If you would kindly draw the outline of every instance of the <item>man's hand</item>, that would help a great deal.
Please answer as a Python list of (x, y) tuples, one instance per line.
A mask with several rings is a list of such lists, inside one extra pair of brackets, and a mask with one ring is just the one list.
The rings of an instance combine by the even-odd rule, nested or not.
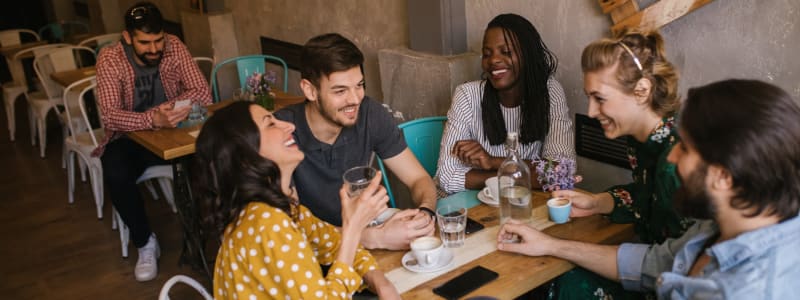
[(173, 109), (172, 103), (163, 103), (156, 108), (153, 117), (153, 126), (156, 128), (172, 128), (176, 127), (178, 123), (186, 118), (191, 110), (191, 106), (189, 106), (177, 109)]
[[(498, 250), (518, 253), (530, 256), (537, 256), (552, 255), (552, 249), (555, 249), (554, 245), (558, 240), (531, 227), (525, 224), (519, 223), (513, 220), (508, 220), (500, 229), (498, 233), (497, 242)], [(504, 243), (503, 240), (509, 240), (514, 235), (518, 236), (520, 240), (518, 243)]]
[(463, 163), (471, 165), (478, 169), (487, 170), (496, 169), (492, 162), (493, 157), (488, 154), (478, 141), (471, 140), (460, 140), (455, 143), (451, 151), (453, 155), (460, 159)]
[(378, 248), (392, 250), (400, 250), (409, 249), (410, 242), (419, 237), (432, 235), (435, 231), (435, 221), (426, 213), (417, 209), (411, 209), (398, 212), (383, 224), (366, 230), (372, 231), (363, 236), (365, 247), (373, 249)]

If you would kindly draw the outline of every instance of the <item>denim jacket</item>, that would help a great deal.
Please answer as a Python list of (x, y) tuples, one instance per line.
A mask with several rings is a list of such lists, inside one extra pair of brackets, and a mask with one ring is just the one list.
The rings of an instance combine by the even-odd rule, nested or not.
[(624, 287), (629, 290), (655, 291), (660, 299), (797, 299), (796, 286), (800, 279), (800, 217), (795, 217), (778, 224), (741, 234), (735, 238), (712, 246), (706, 249), (706, 254), (710, 257), (710, 261), (703, 269), (699, 277), (689, 277), (688, 273), (698, 255), (710, 238), (716, 238), (719, 232), (717, 224), (711, 221), (699, 221), (689, 228), (683, 236), (677, 239), (670, 239), (659, 245), (631, 244), (622, 244), (618, 251), (618, 267), (620, 279)]

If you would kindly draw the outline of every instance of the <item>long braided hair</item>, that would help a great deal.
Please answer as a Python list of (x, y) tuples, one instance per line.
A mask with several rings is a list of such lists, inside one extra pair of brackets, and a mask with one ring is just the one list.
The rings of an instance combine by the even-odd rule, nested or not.
[[(524, 17), (514, 14), (503, 14), (496, 17), (488, 24), (487, 29), (496, 28), (502, 28), (507, 44), (512, 46), (515, 52), (519, 56), (520, 66), (517, 66), (519, 76), (518, 81), (522, 90), (520, 143), (528, 144), (538, 140), (543, 140), (549, 132), (550, 118), (550, 97), (548, 87), (548, 80), (557, 70), (557, 59), (544, 43), (535, 27)], [(484, 93), (481, 104), (482, 112), (482, 119), (486, 137), (490, 144), (497, 145), (504, 143), (507, 134), (504, 124), (497, 91), (487, 80), (485, 84)]]

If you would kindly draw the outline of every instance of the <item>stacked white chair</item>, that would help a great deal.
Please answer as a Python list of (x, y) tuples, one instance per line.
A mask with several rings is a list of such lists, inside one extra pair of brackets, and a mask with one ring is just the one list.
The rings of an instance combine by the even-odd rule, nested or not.
[(120, 40), (123, 35), (120, 33), (111, 33), (90, 37), (81, 41), (76, 45), (83, 46), (93, 48), (96, 53), (99, 53), (100, 49), (104, 47), (112, 44)]
[[(85, 55), (95, 56), (93, 50), (87, 47), (75, 46), (63, 44), (63, 46), (44, 48), (38, 48), (34, 50), (35, 56), (33, 65), (39, 81), (43, 87), (41, 91), (27, 92), (26, 95), (31, 109), (32, 121), (31, 134), (33, 143), (34, 135), (38, 134), (40, 150), (40, 157), (45, 158), (46, 142), (46, 118), (51, 109), (57, 108), (62, 105), (62, 99), (63, 87), (50, 77), (51, 73), (73, 70), (83, 66), (78, 65), (78, 57)], [(57, 116), (62, 126), (62, 132), (64, 137), (69, 135), (68, 131), (69, 127), (65, 124), (67, 120), (63, 112), (56, 109)], [(65, 167), (66, 159), (66, 151), (64, 151), (62, 157), (62, 167)], [(77, 113), (74, 109), (72, 113)], [(83, 123), (78, 122), (79, 125)]]
[[(11, 82), (2, 83), (3, 97), (8, 123), (8, 127), (11, 141), (15, 141), (15, 110), (14, 105), (17, 98), (25, 93), (28, 89), (24, 76), (24, 72), (20, 69), (13, 68), (13, 64), (9, 63), (8, 66), (13, 78)], [(26, 35), (36, 41), (40, 41), (40, 36), (34, 31), (26, 29), (14, 29), (8, 30), (0, 31), (0, 46), (5, 47), (22, 44), (22, 36)], [(17, 61), (19, 56), (18, 54), (13, 57), (7, 57), (7, 62)], [(12, 75), (15, 73), (22, 73), (15, 76)]]
[[(104, 203), (103, 172), (102, 163), (99, 157), (94, 157), (90, 155), (106, 135), (101, 123), (100, 128), (92, 129), (85, 106), (84, 97), (87, 93), (94, 90), (96, 86), (96, 76), (91, 76), (76, 82), (65, 88), (62, 99), (66, 111), (67, 125), (71, 134), (65, 138), (65, 148), (68, 152), (67, 160), (68, 194), (69, 204), (74, 202), (75, 171), (74, 164), (75, 154), (88, 167), (93, 192), (97, 209), (97, 218), (103, 218), (102, 208)], [(170, 165), (159, 165), (150, 167), (137, 179), (137, 183), (154, 179), (158, 180), (167, 201), (176, 212), (172, 190), (172, 183), (173, 173)], [(119, 229), (123, 257), (128, 257), (129, 231), (117, 212), (113, 208), (112, 223), (112, 229)], [(81, 130), (75, 123), (82, 123)], [(72, 111), (75, 107), (79, 108), (77, 113)]]

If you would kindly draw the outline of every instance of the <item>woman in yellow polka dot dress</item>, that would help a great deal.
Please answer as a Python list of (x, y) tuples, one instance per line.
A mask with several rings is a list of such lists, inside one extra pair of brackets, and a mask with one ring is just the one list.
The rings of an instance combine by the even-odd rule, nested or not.
[[(359, 198), (350, 199), (344, 189), (340, 190), (343, 225), (339, 231), (333, 226), (318, 219), (305, 207), (299, 204), (291, 179), (294, 170), (304, 157), (292, 138), (293, 125), (274, 118), (271, 113), (259, 106), (248, 102), (236, 102), (216, 112), (205, 124), (197, 140), (196, 166), (193, 171), (196, 194), (204, 207), (205, 219), (222, 238), (214, 272), (213, 292), (216, 299), (287, 299), (352, 298), (353, 293), (367, 286), (382, 298), (399, 298), (396, 290), (377, 267), (375, 259), (358, 244), (361, 233), (371, 220), (386, 208), (388, 197), (378, 175)], [(327, 276), (323, 276), (320, 265), (331, 265)]]

